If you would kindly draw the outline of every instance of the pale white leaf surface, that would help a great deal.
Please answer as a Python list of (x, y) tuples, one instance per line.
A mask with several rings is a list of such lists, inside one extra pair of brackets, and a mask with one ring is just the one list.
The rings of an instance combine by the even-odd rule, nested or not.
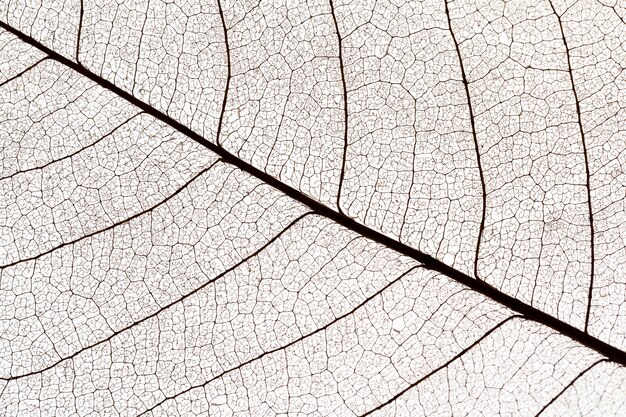
[(409, 2), (362, 0), (266, 1), (230, 0), (88, 0), (44, 1), (6, 0), (0, 8), (0, 416), (501, 416), (620, 416), (626, 414), (626, 6), (615, 0), (429, 0)]

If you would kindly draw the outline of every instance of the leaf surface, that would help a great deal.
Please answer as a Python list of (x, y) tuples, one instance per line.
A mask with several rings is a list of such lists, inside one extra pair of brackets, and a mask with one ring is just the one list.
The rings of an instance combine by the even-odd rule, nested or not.
[(409, 2), (321, 1), (284, 4), (239, 2), (81, 1), (31, 3), (12, 0), (0, 6), (0, 120), (2, 163), (0, 167), (0, 378), (2, 415), (619, 415), (624, 412), (624, 283), (620, 276), (626, 261), (624, 125), (626, 41), (623, 6), (590, 0), (537, 2)]

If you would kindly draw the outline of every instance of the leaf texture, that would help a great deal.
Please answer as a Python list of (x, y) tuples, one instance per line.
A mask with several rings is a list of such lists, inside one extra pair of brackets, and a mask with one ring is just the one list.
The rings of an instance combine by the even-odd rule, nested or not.
[(596, 0), (383, 2), (330, 0), (290, 3), (234, 1), (101, 1), (31, 2), (11, 0), (0, 5), (0, 408), (2, 415), (133, 416), (252, 415), (371, 416), (621, 415), (626, 412), (625, 335), (626, 193), (625, 127), (626, 9), (620, 4)]

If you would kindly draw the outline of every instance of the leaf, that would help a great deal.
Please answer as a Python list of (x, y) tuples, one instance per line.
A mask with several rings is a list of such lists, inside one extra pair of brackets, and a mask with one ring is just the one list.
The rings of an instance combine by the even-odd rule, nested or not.
[(626, 10), (619, 4), (593, 0), (530, 2), (472, 1), (409, 2), (321, 1), (288, 4), (261, 2), (66, 1), (32, 2), (12, 0), (0, 5), (0, 153), (0, 403), (1, 415), (622, 415), (625, 409), (624, 284), (620, 275), (626, 260), (624, 113)]

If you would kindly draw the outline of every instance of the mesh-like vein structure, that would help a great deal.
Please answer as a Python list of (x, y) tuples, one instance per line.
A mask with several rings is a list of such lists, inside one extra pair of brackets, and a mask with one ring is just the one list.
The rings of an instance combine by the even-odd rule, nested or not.
[(415, 1), (323, 0), (314, 2), (114, 0), (27, 1), (10, 0), (0, 4), (0, 252), (0, 414), (52, 416), (171, 416), (230, 415), (366, 416), (623, 415), (626, 411), (626, 301), (626, 193), (626, 74), (626, 8), (614, 0)]

